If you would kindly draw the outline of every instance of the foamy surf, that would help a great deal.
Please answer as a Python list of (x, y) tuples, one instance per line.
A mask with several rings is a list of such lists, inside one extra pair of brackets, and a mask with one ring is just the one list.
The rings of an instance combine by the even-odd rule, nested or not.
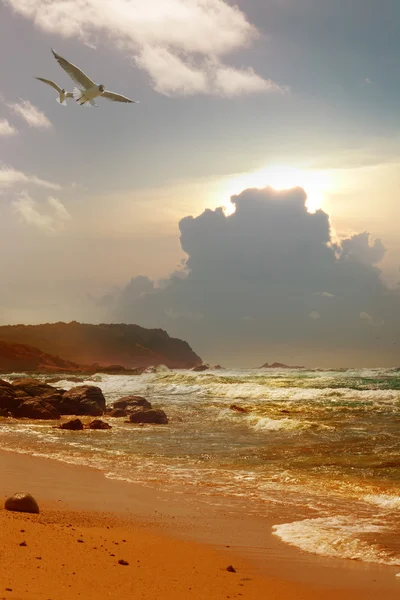
[(378, 534), (386, 531), (385, 527), (373, 523), (369, 520), (363, 519), (356, 520), (352, 517), (346, 516), (338, 516), (336, 517), (323, 517), (292, 522), (273, 526), (273, 533), (284, 542), (297, 547), (304, 551), (329, 557), (350, 559), (383, 564), (393, 566), (400, 566), (400, 556), (392, 556), (388, 551), (377, 544), (369, 543), (361, 538), (365, 534)]

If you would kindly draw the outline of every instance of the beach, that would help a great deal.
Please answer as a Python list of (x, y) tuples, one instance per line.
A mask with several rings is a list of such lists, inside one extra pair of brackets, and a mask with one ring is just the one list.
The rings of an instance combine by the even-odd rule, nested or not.
[[(398, 597), (400, 581), (391, 567), (317, 557), (293, 549), (265, 535), (256, 520), (243, 519), (229, 511), (208, 509), (200, 504), (197, 508), (185, 502), (185, 496), (177, 497), (130, 483), (108, 480), (99, 470), (64, 464), (57, 461), (1, 451), (0, 456), (1, 479), (0, 490), (2, 499), (18, 491), (27, 491), (35, 497), (41, 508), (39, 516), (1, 510), (0, 598), (43, 600), (114, 598), (172, 599), (179, 598), (280, 598), (284, 600), (363, 599), (391, 600)], [(226, 571), (231, 564), (236, 572)], [(120, 560), (127, 561), (128, 565), (118, 564)]]

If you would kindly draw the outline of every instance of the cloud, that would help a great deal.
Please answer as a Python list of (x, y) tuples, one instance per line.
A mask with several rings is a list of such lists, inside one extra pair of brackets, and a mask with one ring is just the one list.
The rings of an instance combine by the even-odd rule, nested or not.
[(48, 210), (39, 210), (39, 204), (25, 192), (22, 192), (17, 199), (13, 201), (13, 207), (16, 212), (22, 219), (26, 223), (42, 230), (48, 233), (55, 233), (65, 227), (65, 222), (71, 218), (68, 212), (60, 201), (52, 196), (47, 199)]
[[(175, 336), (185, 338), (206, 360), (252, 366), (273, 353), (278, 361), (302, 360), (311, 363), (342, 366), (343, 355), (351, 349), (350, 364), (365, 364), (367, 359), (381, 365), (382, 339), (386, 344), (387, 353), (393, 350), (393, 337), (400, 335), (400, 290), (389, 289), (382, 279), (378, 264), (385, 252), (383, 244), (365, 232), (334, 243), (328, 214), (321, 210), (311, 213), (307, 212), (305, 191), (300, 188), (281, 191), (266, 188), (246, 190), (230, 199), (235, 210), (229, 215), (221, 208), (206, 210), (197, 217), (189, 216), (179, 221), (181, 246), (187, 256), (183, 273), (174, 273), (167, 279), (155, 282), (144, 276), (133, 278), (118, 299), (112, 317), (117, 322), (133, 322), (149, 327), (162, 327)], [(381, 346), (377, 348), (375, 339), (378, 327)], [(293, 348), (300, 348), (298, 356), (292, 359)], [(385, 359), (396, 361), (396, 357), (388, 354)], [(375, 328), (365, 327), (366, 322), (375, 324)], [(315, 320), (315, 326), (311, 326), (310, 319)]]
[(60, 190), (61, 186), (59, 185), (40, 178), (35, 175), (28, 175), (11, 167), (9, 167), (3, 164), (0, 164), (0, 188), (7, 188), (12, 187), (18, 184), (25, 184), (30, 183), (42, 187), (55, 190)]
[(9, 137), (18, 134), (18, 130), (13, 126), (11, 125), (7, 119), (0, 119), (0, 136)]
[(233, 96), (244, 93), (285, 91), (285, 88), (256, 74), (251, 68), (235, 68), (222, 62), (223, 58), (249, 46), (260, 36), (257, 28), (249, 22), (242, 11), (225, 0), (120, 0), (28, 0), (8, 0), (8, 4), (18, 13), (33, 20), (36, 25), (48, 32), (54, 32), (67, 38), (77, 37), (88, 45), (97, 45), (96, 35), (100, 32), (105, 33), (119, 48), (133, 57), (138, 67), (146, 71), (150, 75), (155, 90), (163, 94), (171, 95), (214, 94), (226, 96)]
[(43, 112), (33, 105), (29, 100), (22, 100), (18, 103), (14, 103), (8, 104), (9, 108), (18, 116), (25, 120), (25, 121), (30, 127), (41, 128), (50, 128), (52, 125), (50, 121)]

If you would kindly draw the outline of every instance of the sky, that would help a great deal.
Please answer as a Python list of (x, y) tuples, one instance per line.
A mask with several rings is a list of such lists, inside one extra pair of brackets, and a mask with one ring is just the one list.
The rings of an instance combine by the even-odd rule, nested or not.
[[(137, 323), (147, 327), (160, 327), (187, 341), (206, 362), (248, 367), (275, 361), (315, 366), (399, 366), (400, 297), (399, 292), (400, 238), (398, 234), (400, 181), (400, 6), (397, 0), (238, 0), (108, 0), (0, 0), (0, 324), (65, 321)], [(106, 88), (140, 101), (136, 104), (118, 104), (99, 98), (97, 108), (81, 108), (71, 99), (66, 108), (57, 104), (55, 91), (33, 77), (50, 78), (69, 91), (75, 85), (54, 59), (51, 47)]]

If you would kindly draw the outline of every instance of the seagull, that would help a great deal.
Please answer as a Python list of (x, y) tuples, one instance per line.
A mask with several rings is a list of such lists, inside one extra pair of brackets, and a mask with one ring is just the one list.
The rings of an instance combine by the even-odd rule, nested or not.
[(97, 106), (97, 104), (93, 101), (100, 96), (115, 102), (132, 103), (138, 103), (138, 101), (132, 100), (122, 95), (106, 90), (103, 84), (98, 85), (94, 82), (77, 67), (59, 55), (52, 49), (52, 53), (59, 64), (79, 87), (74, 87), (72, 94), (75, 101), (82, 106)]
[(72, 98), (74, 93), (70, 92), (66, 92), (66, 90), (65, 89), (61, 89), (55, 82), (39, 77), (35, 77), (36, 79), (45, 83), (49, 85), (55, 89), (58, 93), (59, 95), (56, 99), (57, 102), (62, 105), (65, 106), (67, 105), (66, 100), (66, 98)]

